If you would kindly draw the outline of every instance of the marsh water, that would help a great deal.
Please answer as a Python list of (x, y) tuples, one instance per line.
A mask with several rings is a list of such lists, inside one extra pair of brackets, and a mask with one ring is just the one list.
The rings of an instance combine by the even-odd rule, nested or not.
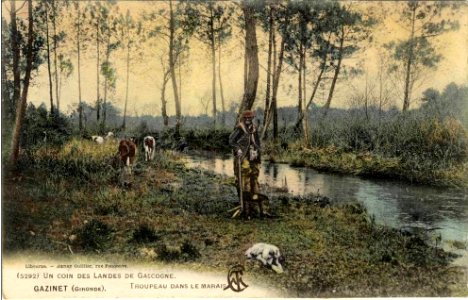
[[(392, 180), (370, 179), (347, 175), (342, 175), (318, 172), (309, 168), (300, 168), (292, 167), (286, 164), (263, 162), (259, 178), (260, 183), (266, 185), (266, 190), (261, 191), (267, 195), (273, 191), (272, 187), (287, 187), (289, 193), (296, 195), (305, 195), (311, 193), (327, 196), (335, 203), (341, 203), (359, 201), (364, 205), (369, 213), (374, 216), (377, 223), (397, 228), (421, 229), (429, 232), (435, 237), (441, 235), (443, 248), (464, 256), (457, 262), (464, 264), (468, 264), (467, 250), (454, 247), (454, 241), (458, 241), (467, 246), (468, 242), (468, 197), (466, 191), (451, 189), (441, 189), (428, 186), (414, 185), (404, 182)], [(185, 156), (186, 167), (209, 170), (222, 175), (233, 176), (233, 157), (203, 156)]]

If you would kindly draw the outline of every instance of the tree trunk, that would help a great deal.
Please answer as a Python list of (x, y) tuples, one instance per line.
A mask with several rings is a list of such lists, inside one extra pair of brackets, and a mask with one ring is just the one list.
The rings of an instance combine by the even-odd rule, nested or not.
[(167, 102), (165, 97), (166, 87), (169, 80), (170, 71), (169, 69), (165, 71), (164, 70), (163, 86), (162, 84), (161, 93), (161, 108), (164, 125), (165, 126), (167, 127), (169, 124), (169, 119), (167, 114), (167, 110), (166, 106)]
[[(271, 102), (271, 107), (272, 113), (269, 113), (270, 117), (272, 115), (273, 121), (273, 138), (275, 144), (278, 140), (278, 124), (277, 101), (277, 94), (279, 81), (279, 77), (281, 68), (277, 69), (277, 60), (276, 37), (276, 32), (274, 29), (273, 34), (273, 57), (274, 55), (273, 64), (273, 90)], [(280, 53), (281, 51), (280, 57), (281, 63), (282, 65), (282, 57), (284, 53), (284, 43), (282, 43)], [(269, 121), (270, 123), (271, 117), (268, 118), (268, 123), (266, 126), (266, 130), (268, 129)]]
[(55, 78), (55, 82), (56, 104), (57, 102), (56, 109), (58, 114), (60, 110), (60, 100), (59, 93), (58, 88), (59, 90), (59, 81), (58, 77), (59, 75), (58, 71), (57, 54), (57, 40), (56, 23), (56, 19), (58, 14), (57, 11), (56, 4), (55, 0), (52, 0), (52, 4), (53, 16), (54, 14), (52, 21), (54, 38), (53, 41), (54, 60)]
[[(109, 81), (108, 74), (106, 74), (104, 80), (105, 80), (104, 85), (104, 90), (103, 109), (102, 128), (103, 129), (105, 129), (106, 124), (107, 110), (107, 99), (108, 87)], [(110, 65), (109, 66), (110, 50), (110, 37), (108, 37), (106, 49), (106, 53), (105, 62), (107, 67), (107, 71), (109, 71)]]
[(324, 107), (325, 109), (325, 114), (326, 114), (330, 107), (335, 87), (339, 74), (341, 67), (341, 66), (343, 55), (344, 35), (345, 37), (344, 29), (342, 26), (341, 31), (340, 42), (338, 58), (338, 62), (334, 75), (327, 100), (327, 101)]
[[(278, 64), (276, 67), (276, 43), (273, 44), (274, 52), (275, 53), (274, 58), (274, 66), (273, 83), (272, 90), (271, 107), (272, 113), (269, 114), (270, 117), (267, 119), (267, 123), (265, 127), (264, 126), (264, 131), (267, 130), (272, 119), (273, 119), (273, 137), (276, 143), (278, 136), (278, 125), (277, 102), (277, 94), (279, 86), (279, 81), (282, 69), (283, 61), (284, 57), (285, 43), (285, 39), (283, 36), (280, 46), (280, 51), (278, 59)], [(262, 138), (266, 138), (264, 132)]]
[(79, 108), (78, 107), (79, 115), (79, 131), (82, 132), (83, 128), (83, 111), (82, 104), (81, 83), (81, 40), (80, 42), (81, 36), (81, 12), (78, 8), (78, 13), (77, 34), (77, 55), (78, 83), (78, 88)]
[(320, 83), (322, 79), (324, 72), (324, 68), (321, 68), (320, 72), (315, 83), (313, 88), (312, 93), (306, 106), (307, 111), (309, 109), (311, 104), (312, 104), (314, 99)]
[(221, 74), (221, 42), (219, 38), (218, 45), (218, 72), (220, 91), (221, 100), (222, 116), (221, 121), (223, 126), (227, 125), (226, 124), (226, 118), (225, 101), (223, 89)]
[(258, 54), (258, 50), (256, 34), (256, 22), (253, 9), (250, 5), (243, 1), (243, 10), (246, 26), (246, 46), (248, 62), (247, 85), (239, 111), (240, 115), (242, 111), (251, 109), (255, 101), (258, 83), (259, 69)]
[(170, 31), (169, 54), (169, 65), (172, 82), (173, 91), (176, 111), (176, 132), (178, 132), (181, 124), (181, 110), (178, 92), (176, 76), (175, 71), (175, 51), (174, 47), (175, 23), (173, 9), (172, 0), (169, 1), (170, 7)]
[[(313, 102), (314, 99), (320, 83), (322, 79), (324, 73), (327, 60), (327, 56), (325, 55), (324, 55), (320, 58), (322, 59), (321, 64), (320, 72), (317, 78), (313, 87), (312, 93), (306, 106), (306, 110), (308, 110)], [(330, 34), (327, 41), (328, 44), (330, 40)]]
[(20, 69), (19, 65), (21, 53), (19, 43), (19, 35), (17, 26), (16, 7), (16, 0), (11, 0), (11, 10), (10, 14), (11, 22), (11, 37), (12, 59), (13, 85), (13, 98), (12, 102), (17, 107), (20, 100), (21, 86)]
[(129, 86), (129, 74), (130, 56), (130, 45), (127, 45), (127, 59), (126, 82), (126, 92), (124, 108), (123, 121), (122, 125), (122, 129), (124, 129), (125, 131), (126, 125), (127, 106), (128, 104)]
[(100, 117), (100, 108), (101, 104), (100, 95), (100, 46), (99, 25), (99, 20), (96, 20), (96, 36), (97, 62), (96, 66), (97, 84), (97, 92), (96, 107), (96, 111), (97, 123), (99, 123)]
[(303, 118), (303, 102), (302, 98), (303, 92), (302, 77), (303, 73), (302, 72), (304, 63), (303, 48), (303, 44), (301, 41), (299, 49), (299, 55), (298, 76), (298, 105), (297, 110), (298, 112), (295, 126), (296, 130), (296, 131), (300, 132), (301, 130), (301, 121)]
[(216, 100), (216, 65), (215, 44), (214, 19), (213, 12), (213, 8), (211, 4), (209, 5), (210, 9), (210, 45), (211, 49), (212, 71), (212, 99), (213, 107), (212, 112), (214, 120), (213, 121), (214, 126), (216, 126), (217, 113)]
[(181, 54), (179, 54), (176, 59), (178, 66), (178, 74), (179, 86), (178, 84), (179, 92), (179, 101), (181, 107), (182, 105), (182, 85), (182, 71), (181, 73), (182, 63), (181, 64), (182, 59)]
[(306, 62), (307, 56), (306, 49), (304, 49), (303, 56), (303, 104), (302, 121), (303, 131), (304, 143), (307, 148), (310, 144), (309, 129), (309, 125), (308, 110), (306, 103), (305, 105), (306, 97), (306, 88), (307, 84), (306, 83)]
[(274, 7), (270, 6), (269, 15), (269, 28), (268, 26), (269, 34), (268, 48), (267, 71), (266, 92), (265, 99), (265, 103), (263, 123), (263, 128), (262, 137), (266, 137), (267, 129), (266, 131), (266, 126), (270, 111), (270, 105), (271, 80), (272, 74), (271, 69), (272, 59), (273, 37), (274, 28), (273, 15), (273, 8)]
[(410, 105), (411, 83), (411, 68), (413, 63), (414, 49), (414, 44), (415, 26), (416, 10), (417, 6), (414, 6), (412, 12), (412, 27), (408, 54), (408, 58), (406, 64), (405, 84), (404, 95), (403, 112), (407, 111), (408, 110)]
[(13, 120), (14, 112), (14, 104), (10, 95), (9, 88), (7, 88), (8, 82), (6, 66), (8, 60), (6, 52), (6, 47), (7, 47), (6, 43), (1, 43), (1, 58), (3, 63), (1, 63), (1, 85), (2, 83), (1, 90), (2, 88), (1, 96), (3, 108), (4, 108), (2, 117), (6, 118), (9, 120)]
[(247, 33), (245, 34), (244, 49), (244, 77), (243, 75), (244, 83), (244, 95), (246, 92), (247, 87), (248, 71), (248, 53), (246, 41), (247, 37)]
[[(21, 99), (17, 104), (18, 104), (16, 112), (16, 121), (14, 130), (12, 138), (12, 147), (11, 160), (13, 165), (16, 165), (19, 155), (19, 148), (20, 136), (24, 119), (27, 101), (28, 91), (30, 81), (33, 59), (33, 29), (32, 0), (28, 0), (28, 37), (26, 57), (26, 63), (25, 76), (23, 84), (23, 88), (22, 92)], [(16, 15), (14, 15), (14, 16), (16, 20)]]
[(383, 93), (383, 62), (381, 57), (381, 59), (379, 69), (379, 127), (380, 125), (382, 111)]
[(46, 41), (47, 61), (48, 76), (49, 84), (49, 89), (50, 107), (50, 111), (52, 114), (54, 110), (53, 89), (52, 77), (51, 68), (50, 51), (49, 30), (49, 22), (48, 11), (48, 7), (46, 7), (46, 13), (45, 11), (46, 21)]

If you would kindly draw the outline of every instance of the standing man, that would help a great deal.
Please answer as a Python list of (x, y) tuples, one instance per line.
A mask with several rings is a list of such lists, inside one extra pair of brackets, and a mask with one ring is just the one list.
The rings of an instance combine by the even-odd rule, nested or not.
[[(241, 191), (250, 192), (253, 200), (258, 199), (258, 187), (259, 164), (261, 163), (260, 150), (260, 141), (257, 129), (253, 121), (255, 114), (253, 111), (243, 111), (240, 122), (236, 126), (229, 138), (229, 143), (235, 155), (234, 164), (234, 168), (236, 176), (237, 189), (238, 193), (242, 198)], [(239, 178), (239, 173), (241, 173), (241, 178)], [(242, 186), (238, 184), (242, 182)]]

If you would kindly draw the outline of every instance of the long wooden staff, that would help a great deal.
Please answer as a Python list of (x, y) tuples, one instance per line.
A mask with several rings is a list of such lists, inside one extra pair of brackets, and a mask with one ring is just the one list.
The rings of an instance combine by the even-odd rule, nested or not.
[(242, 167), (241, 165), (242, 161), (242, 157), (239, 156), (238, 159), (238, 164), (239, 182), (239, 186), (240, 196), (239, 194), (240, 200), (240, 213), (242, 214), (244, 211), (243, 192), (242, 187), (243, 187), (242, 176)]

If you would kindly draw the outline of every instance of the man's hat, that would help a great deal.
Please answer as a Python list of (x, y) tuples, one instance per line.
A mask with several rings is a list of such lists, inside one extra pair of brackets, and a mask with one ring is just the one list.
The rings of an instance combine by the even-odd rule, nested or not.
[(255, 113), (254, 111), (246, 110), (248, 111), (244, 111), (242, 114), (242, 117), (245, 118), (253, 118), (255, 117)]

